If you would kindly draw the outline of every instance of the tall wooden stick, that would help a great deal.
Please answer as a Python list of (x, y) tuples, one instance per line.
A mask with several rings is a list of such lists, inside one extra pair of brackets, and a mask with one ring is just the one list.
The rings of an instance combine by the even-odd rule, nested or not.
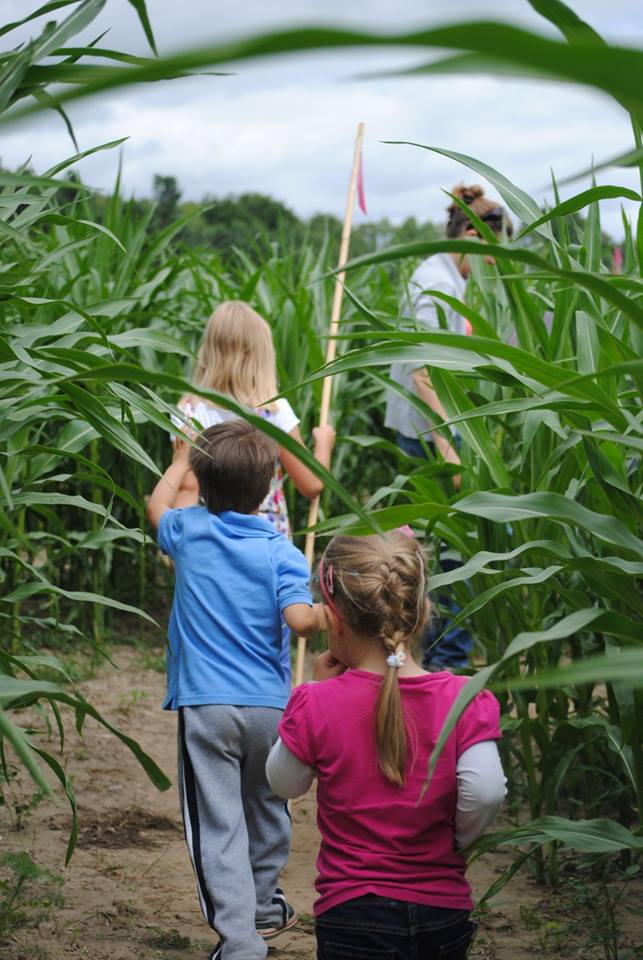
[[(354, 154), (339, 252), (338, 267), (342, 268), (347, 263), (352, 221), (353, 209), (359, 170), (364, 130), (364, 124), (359, 122), (356, 136)], [(345, 272), (342, 270), (337, 276), (334, 290), (328, 340), (325, 359), (327, 364), (333, 361), (336, 355), (337, 342), (335, 338), (338, 332), (341, 307), (344, 289)], [(306, 537), (305, 546), (305, 555), (311, 569), (314, 557), (315, 533), (310, 529), (317, 524), (319, 505), (319, 497), (311, 501), (308, 519), (309, 532)], [(322, 394), (319, 425), (324, 427), (328, 422), (332, 383), (330, 377), (325, 377), (322, 382)], [(299, 636), (298, 643), (295, 676), (295, 686), (300, 685), (303, 681), (304, 666), (306, 649), (306, 638)]]

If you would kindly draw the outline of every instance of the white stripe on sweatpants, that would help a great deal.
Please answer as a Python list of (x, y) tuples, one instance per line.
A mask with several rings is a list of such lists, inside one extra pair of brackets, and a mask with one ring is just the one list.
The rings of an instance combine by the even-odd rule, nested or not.
[(180, 760), (182, 769), (180, 778), (182, 791), (181, 806), (183, 813), (183, 818), (185, 837), (191, 862), (196, 879), (197, 891), (202, 912), (206, 920), (208, 913), (205, 900), (201, 885), (201, 879), (197, 871), (194, 857), (192, 824), (190, 820), (185, 779), (183, 755), (181, 751)]

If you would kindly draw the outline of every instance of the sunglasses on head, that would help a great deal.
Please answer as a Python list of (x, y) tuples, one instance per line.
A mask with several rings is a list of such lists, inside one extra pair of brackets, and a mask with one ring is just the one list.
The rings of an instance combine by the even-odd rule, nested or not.
[(479, 218), (484, 222), (491, 224), (502, 224), (504, 217), (504, 212), (501, 207), (497, 207), (488, 211)]
[[(494, 208), (486, 213), (479, 216), (479, 219), (490, 226), (497, 232), (501, 231), (505, 221), (505, 217), (503, 209), (499, 207), (498, 208)], [(473, 230), (477, 232), (475, 226), (469, 221), (462, 232)]]

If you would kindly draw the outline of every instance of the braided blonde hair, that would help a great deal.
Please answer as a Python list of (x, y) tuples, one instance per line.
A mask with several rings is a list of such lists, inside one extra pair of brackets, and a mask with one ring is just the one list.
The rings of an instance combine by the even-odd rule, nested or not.
[[(385, 535), (357, 537), (337, 536), (330, 542), (323, 556), (323, 569), (331, 575), (332, 603), (348, 626), (358, 634), (380, 644), (388, 655), (405, 653), (415, 635), (424, 627), (429, 612), (426, 597), (426, 557), (417, 541), (396, 531)], [(405, 783), (407, 756), (407, 732), (399, 684), (397, 667), (388, 666), (376, 703), (376, 738), (379, 767), (386, 778), (398, 787)]]

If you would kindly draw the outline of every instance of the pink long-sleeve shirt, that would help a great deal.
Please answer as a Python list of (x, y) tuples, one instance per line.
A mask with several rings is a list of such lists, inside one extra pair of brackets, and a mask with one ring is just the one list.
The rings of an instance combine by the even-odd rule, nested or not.
[(382, 677), (365, 671), (350, 670), (338, 677), (315, 684), (304, 684), (293, 691), (280, 726), (280, 740), (301, 763), (314, 770), (318, 781), (318, 824), (322, 839), (318, 860), (316, 916), (347, 900), (368, 894), (455, 909), (472, 909), (471, 892), (465, 876), (465, 859), (456, 851), (455, 830), (458, 796), (456, 763), (473, 744), (500, 739), (498, 703), (489, 691), (480, 692), (462, 714), (445, 745), (425, 796), (419, 798), (427, 773), (429, 759), (447, 713), (467, 679), (443, 672), (399, 679), (407, 725), (409, 748), (406, 783), (402, 789), (391, 784), (379, 770), (375, 744), (375, 704)]

